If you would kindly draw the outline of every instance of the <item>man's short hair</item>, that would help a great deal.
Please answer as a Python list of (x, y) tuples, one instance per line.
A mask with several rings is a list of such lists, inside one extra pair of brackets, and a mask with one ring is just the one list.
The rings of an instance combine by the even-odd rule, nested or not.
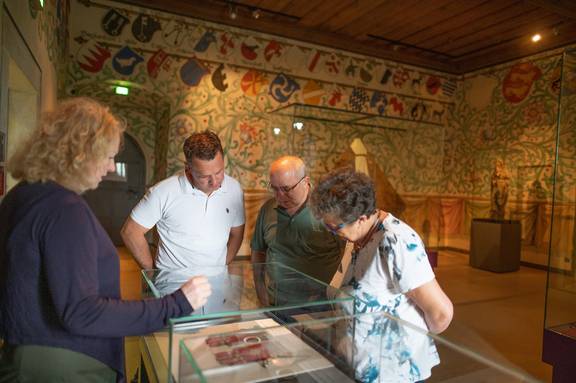
[(223, 156), (223, 150), (220, 139), (216, 133), (210, 130), (204, 130), (206, 131), (192, 133), (185, 141), (183, 145), (183, 151), (187, 162), (190, 163), (194, 157), (203, 160), (213, 160), (219, 151)]

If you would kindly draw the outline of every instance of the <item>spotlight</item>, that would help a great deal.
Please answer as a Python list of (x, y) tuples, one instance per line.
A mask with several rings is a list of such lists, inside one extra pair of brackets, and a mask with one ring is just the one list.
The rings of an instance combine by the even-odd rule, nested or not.
[(279, 135), (281, 130), (279, 129), (281, 128), (276, 127), (272, 129), (274, 130), (273, 131), (275, 135)]
[(251, 13), (254, 20), (255, 18), (256, 20), (260, 18), (261, 17), (261, 13), (260, 9), (256, 8), (254, 9), (253, 9)]
[(302, 130), (304, 126), (304, 123), (299, 121), (293, 123), (293, 128), (298, 130)]
[(29, 2), (32, 10), (37, 12), (38, 11), (44, 10), (45, 0), (34, 0)]
[(534, 34), (531, 39), (533, 42), (537, 42), (541, 40), (541, 35), (539, 34)]
[(238, 15), (237, 11), (236, 6), (230, 3), (228, 9), (228, 15), (231, 20), (235, 20), (236, 19)]

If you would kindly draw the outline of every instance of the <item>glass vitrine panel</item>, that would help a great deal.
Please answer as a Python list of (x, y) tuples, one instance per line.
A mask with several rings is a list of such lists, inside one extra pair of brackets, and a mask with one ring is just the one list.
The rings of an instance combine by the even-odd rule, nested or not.
[(557, 161), (554, 176), (554, 198), (552, 212), (552, 225), (548, 263), (545, 322), (543, 349), (543, 360), (554, 366), (554, 379), (564, 376), (576, 377), (576, 368), (573, 363), (576, 350), (576, 258), (575, 254), (576, 190), (575, 180), (576, 146), (576, 50), (564, 52), (563, 58), (560, 93), (560, 107), (558, 113)]
[[(534, 382), (538, 381), (512, 366), (496, 362), (471, 350), (463, 348), (381, 312), (357, 314), (349, 316), (334, 311), (323, 317), (305, 316), (292, 323), (280, 324), (270, 319), (232, 324), (222, 324), (179, 337), (179, 362), (174, 373), (179, 382), (213, 382), (217, 383), (256, 382), (405, 382), (425, 379), (429, 382)], [(431, 351), (428, 356), (409, 352), (407, 343), (429, 345)], [(356, 326), (370, 325), (371, 330), (368, 336)]]
[[(149, 296), (160, 297), (173, 292), (192, 276), (204, 274), (212, 285), (212, 293), (206, 305), (184, 317), (171, 320), (169, 331), (161, 331), (142, 338), (141, 345), (154, 366), (152, 370), (160, 381), (169, 381), (176, 378), (178, 348), (179, 340), (204, 329), (224, 325), (242, 328), (244, 322), (285, 324), (293, 323), (304, 318), (315, 318), (333, 314), (345, 307), (353, 311), (353, 298), (345, 293), (289, 267), (274, 263), (251, 264), (247, 263), (234, 263), (226, 266), (173, 270), (146, 270), (142, 272), (146, 291)], [(254, 282), (254, 274), (264, 276), (259, 295)]]
[[(261, 310), (265, 311), (270, 308), (313, 307), (352, 299), (351, 297), (328, 285), (290, 267), (277, 263), (259, 263), (255, 264), (241, 263), (233, 263), (226, 266), (219, 266), (188, 269), (164, 270), (142, 270), (143, 277), (150, 294), (155, 297), (160, 297), (175, 291), (190, 278), (196, 275), (203, 275), (207, 277), (212, 287), (212, 293), (206, 305), (199, 310), (191, 313), (182, 320), (197, 320), (228, 315), (237, 315), (248, 310)], [(263, 279), (260, 297), (254, 283), (254, 275), (262, 275)]]

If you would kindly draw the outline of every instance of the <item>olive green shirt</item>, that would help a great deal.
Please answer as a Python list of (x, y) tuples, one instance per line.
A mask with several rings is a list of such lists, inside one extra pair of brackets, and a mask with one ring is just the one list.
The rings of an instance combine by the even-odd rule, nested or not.
[(328, 232), (319, 221), (315, 219), (306, 202), (301, 209), (291, 216), (283, 208), (279, 207), (274, 199), (270, 199), (260, 209), (251, 243), (252, 251), (266, 252), (266, 262), (276, 262), (286, 265), (326, 283), (330, 282), (340, 262), (344, 247), (344, 241)]

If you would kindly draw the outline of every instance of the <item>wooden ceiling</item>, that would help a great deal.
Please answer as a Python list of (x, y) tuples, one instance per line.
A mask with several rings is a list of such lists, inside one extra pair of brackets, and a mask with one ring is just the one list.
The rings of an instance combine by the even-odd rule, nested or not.
[[(576, 42), (576, 0), (234, 0), (121, 0), (123, 2), (286, 37), (382, 58), (444, 71), (450, 73), (460, 74), (567, 45)], [(538, 32), (542, 38), (538, 43), (531, 42), (531, 36)]]

